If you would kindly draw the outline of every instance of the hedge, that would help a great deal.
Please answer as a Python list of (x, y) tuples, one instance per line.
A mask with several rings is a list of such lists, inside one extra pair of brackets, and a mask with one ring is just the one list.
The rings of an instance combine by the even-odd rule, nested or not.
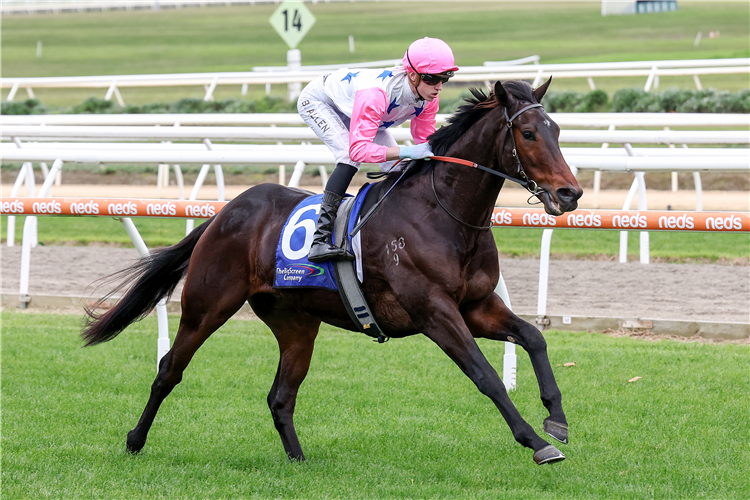
[(250, 101), (232, 98), (219, 101), (205, 101), (200, 98), (185, 98), (175, 102), (167, 103), (154, 103), (142, 105), (132, 105), (120, 106), (114, 101), (109, 101), (94, 97), (86, 99), (83, 103), (69, 108), (51, 109), (36, 99), (30, 99), (20, 102), (2, 102), (0, 112), (4, 115), (61, 114), (147, 114), (174, 113), (257, 113), (296, 112), (296, 103), (290, 103), (279, 97), (271, 97), (267, 96), (261, 99)]
[[(650, 93), (640, 89), (629, 88), (616, 91), (610, 100), (608, 94), (600, 89), (585, 93), (570, 91), (549, 91), (541, 101), (548, 112), (644, 112), (657, 113), (661, 112), (696, 113), (750, 113), (750, 89), (744, 89), (735, 93), (713, 89), (701, 90), (687, 90), (671, 88), (658, 93), (654, 92)], [(456, 99), (441, 102), (441, 113), (453, 113), (462, 103), (468, 93)]]
[[(542, 101), (548, 112), (658, 112), (698, 113), (750, 113), (750, 88), (735, 93), (713, 89), (701, 90), (687, 90), (671, 88), (659, 93), (649, 93), (639, 89), (628, 88), (616, 91), (610, 100), (606, 92), (599, 90), (583, 93), (570, 91), (548, 92)], [(232, 98), (219, 101), (205, 101), (199, 98), (186, 98), (175, 102), (120, 106), (114, 102), (92, 97), (80, 104), (70, 108), (52, 109), (33, 98), (24, 101), (2, 102), (0, 113), (4, 115), (55, 114), (75, 113), (94, 114), (115, 114), (120, 113), (137, 114), (160, 113), (255, 113), (296, 112), (296, 103), (290, 103), (282, 98), (267, 96), (261, 99), (250, 101)], [(463, 92), (459, 97), (441, 101), (440, 113), (453, 113), (469, 94)]]

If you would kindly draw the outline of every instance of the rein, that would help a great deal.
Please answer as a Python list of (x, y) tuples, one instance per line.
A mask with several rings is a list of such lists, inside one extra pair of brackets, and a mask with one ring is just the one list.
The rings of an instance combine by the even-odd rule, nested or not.
[[(512, 132), (512, 128), (513, 120), (521, 114), (530, 109), (543, 106), (538, 103), (529, 105), (521, 109), (509, 118), (508, 116), (507, 109), (504, 109), (504, 115), (507, 121), (507, 127), (506, 138), (510, 136), (512, 147), (512, 155), (515, 159), (517, 168), (520, 178), (513, 177), (504, 173), (494, 170), (471, 161), (455, 157), (437, 156), (433, 156), (429, 159), (450, 163), (458, 164), (478, 169), (491, 174), (519, 184), (530, 192), (532, 196), (529, 198), (528, 203), (530, 203), (531, 198), (544, 192), (533, 179), (528, 178), (524, 170), (517, 152), (516, 142)], [(476, 226), (463, 221), (450, 212), (442, 203), (437, 194), (434, 179), (434, 168), (432, 174), (432, 187), (436, 200), (443, 210), (455, 220), (464, 225), (473, 229), (484, 230), (488, 230), (493, 226)], [(504, 146), (506, 139), (503, 139)]]

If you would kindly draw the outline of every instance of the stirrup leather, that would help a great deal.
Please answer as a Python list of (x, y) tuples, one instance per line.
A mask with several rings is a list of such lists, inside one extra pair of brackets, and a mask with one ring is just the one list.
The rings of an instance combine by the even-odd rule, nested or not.
[(332, 192), (328, 191), (324, 191), (320, 212), (308, 257), (311, 262), (322, 262), (332, 260), (336, 261), (343, 260), (353, 260), (355, 256), (343, 248), (337, 247), (332, 241), (332, 236), (338, 208), (341, 203), (343, 197)]

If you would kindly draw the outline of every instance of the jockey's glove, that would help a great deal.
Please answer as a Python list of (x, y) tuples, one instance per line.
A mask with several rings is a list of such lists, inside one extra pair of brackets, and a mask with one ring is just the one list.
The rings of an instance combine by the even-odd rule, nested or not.
[(399, 154), (399, 158), (404, 159), (420, 159), (429, 158), (434, 155), (430, 147), (429, 143), (423, 143), (413, 146), (406, 146), (400, 147)]

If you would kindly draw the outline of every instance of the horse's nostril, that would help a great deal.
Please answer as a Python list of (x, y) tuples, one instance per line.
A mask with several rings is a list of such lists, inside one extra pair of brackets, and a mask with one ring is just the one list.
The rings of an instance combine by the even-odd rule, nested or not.
[(569, 203), (578, 200), (583, 193), (573, 189), (567, 188), (559, 188), (556, 192), (558, 200), (565, 203)]

